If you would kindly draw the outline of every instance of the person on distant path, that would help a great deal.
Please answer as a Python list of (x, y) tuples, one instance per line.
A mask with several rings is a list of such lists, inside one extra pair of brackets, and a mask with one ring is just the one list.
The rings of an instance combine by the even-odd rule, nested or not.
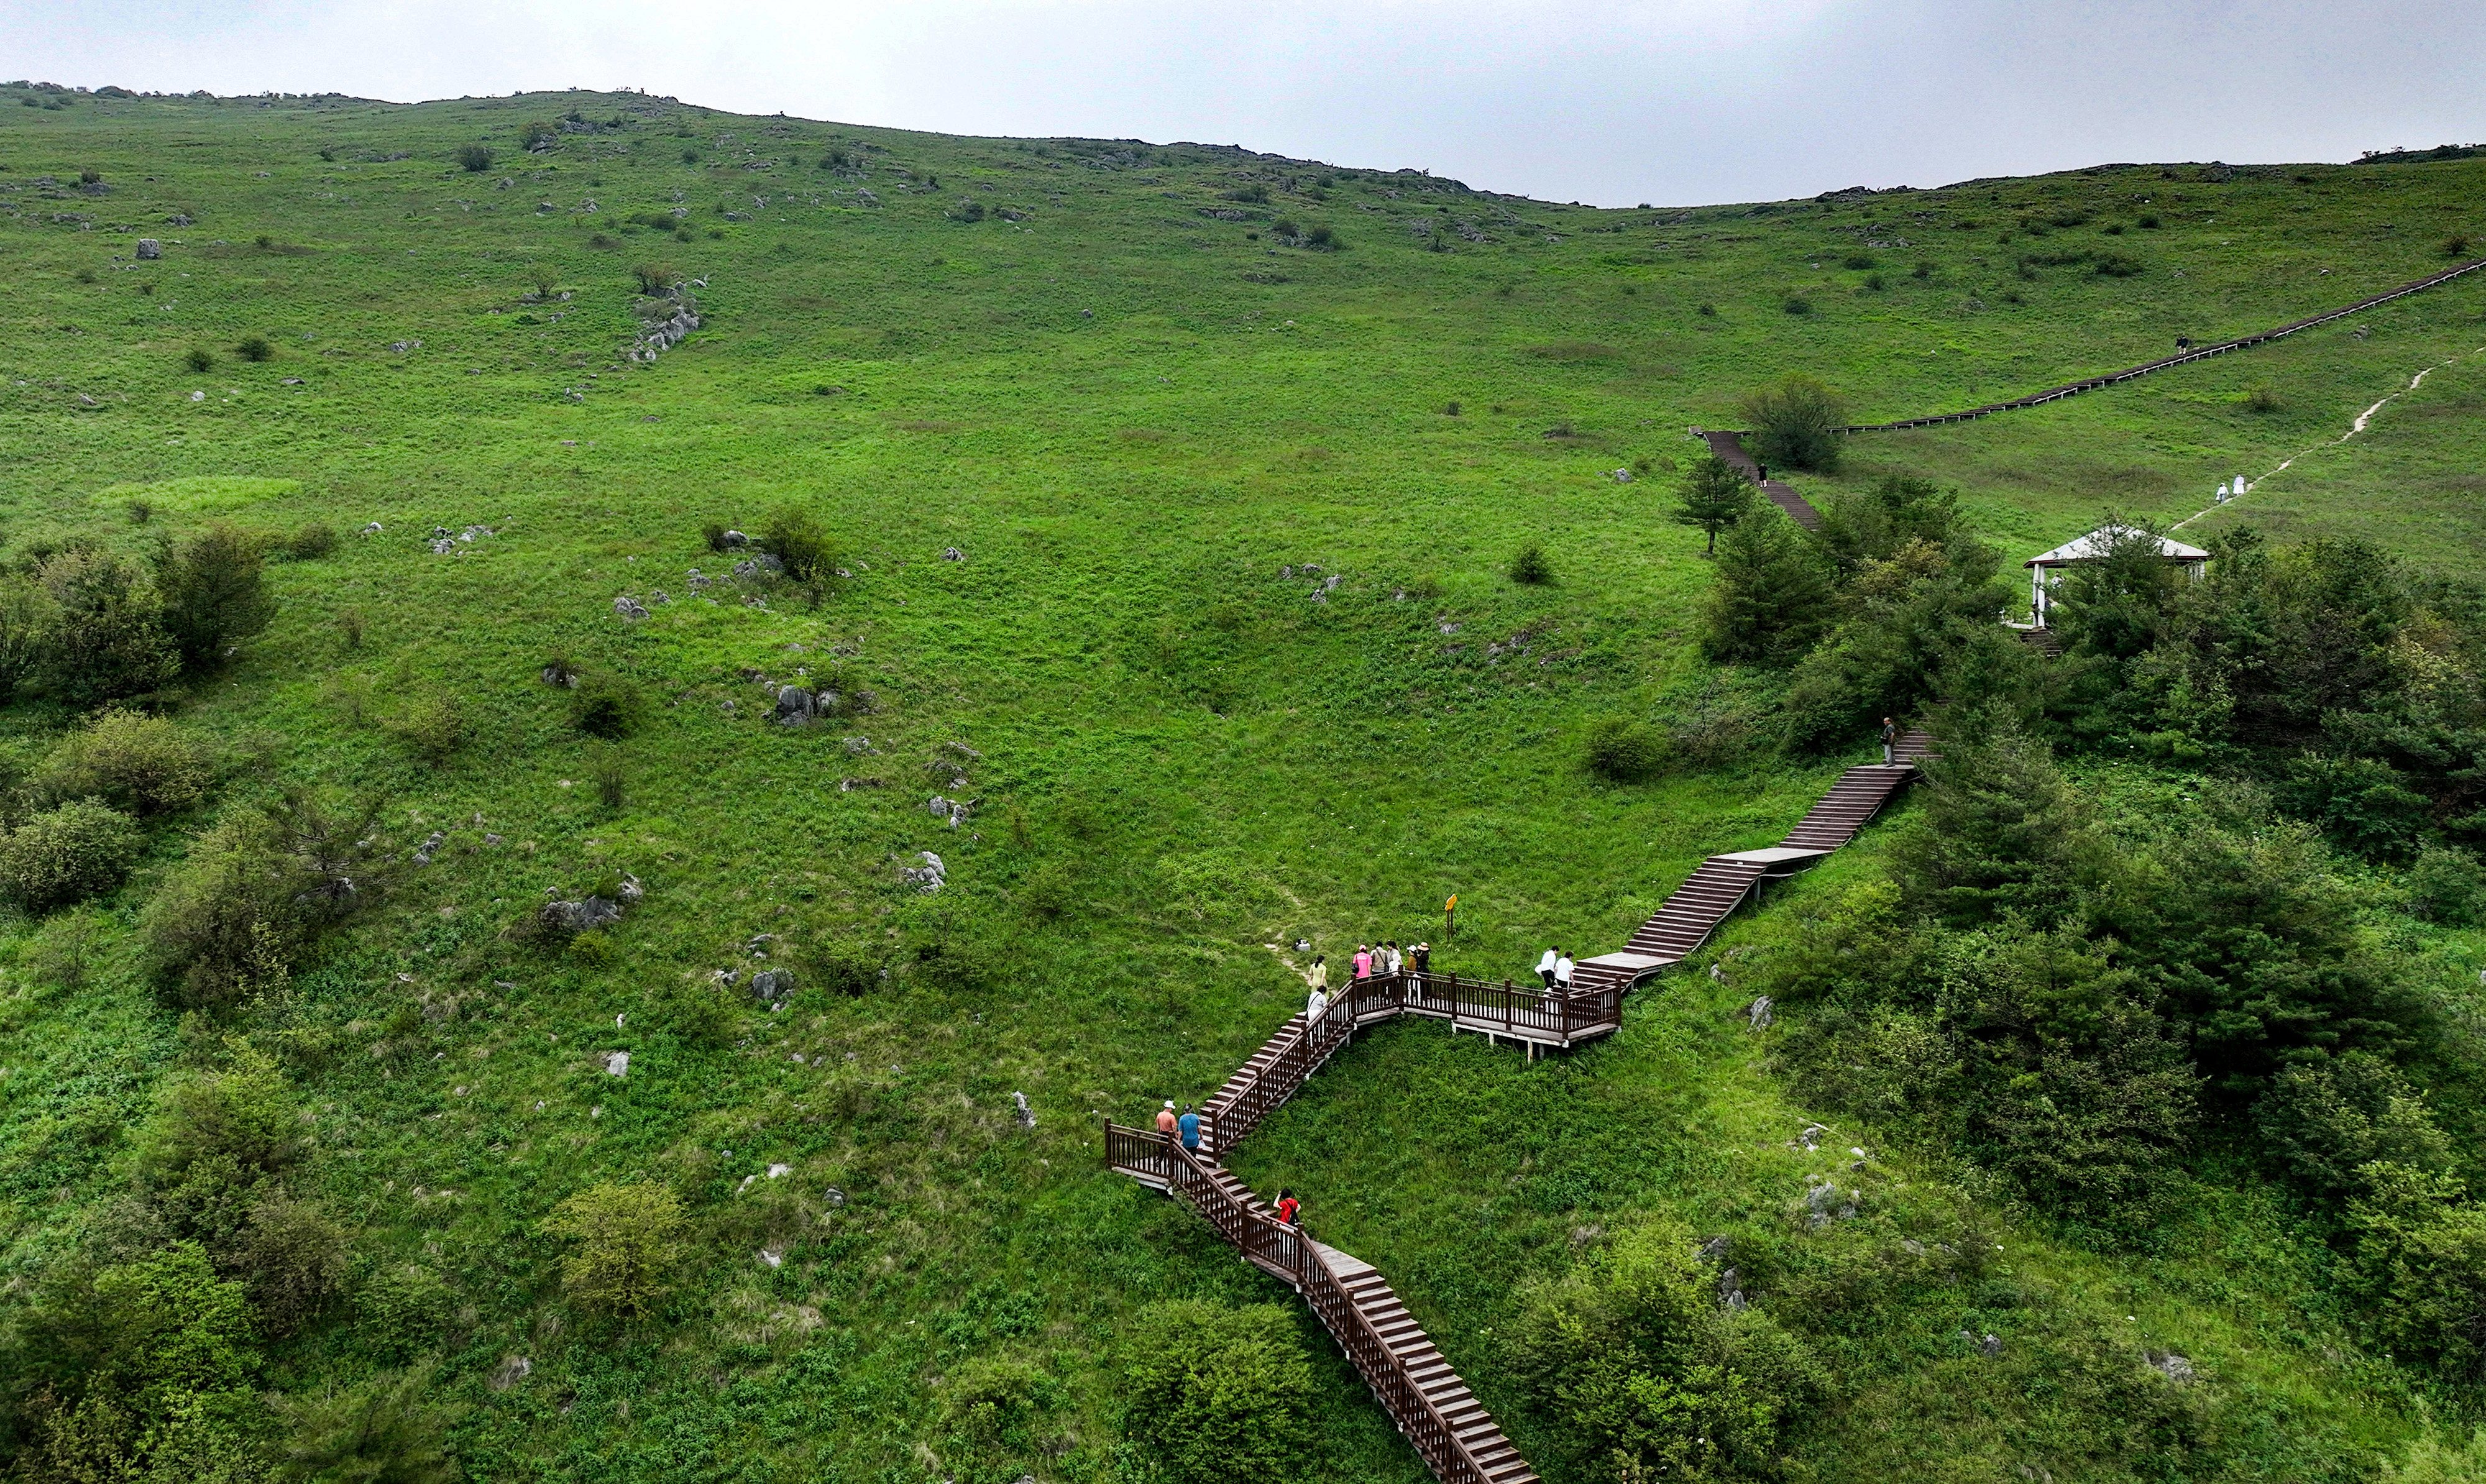
[(1415, 973), (1421, 976), (1429, 973), (1429, 943), (1418, 942), (1411, 951), (1412, 966)]
[(1548, 947), (1536, 967), (1542, 987), (1551, 989), (1555, 982), (1555, 974), (1560, 958), (1560, 949)]
[(1330, 1006), (1330, 999), (1325, 990), (1315, 987), (1310, 993), (1307, 1003), (1306, 1020), (1308, 1028), (1317, 1025)]
[(1177, 1121), (1178, 1136), (1182, 1145), (1186, 1150), (1196, 1154), (1201, 1151), (1201, 1118), (1186, 1104)]
[(1566, 991), (1570, 986), (1575, 967), (1572, 959), (1565, 952), (1561, 952), (1556, 966), (1554, 976), (1555, 983)]
[(1387, 965), (1386, 972), (1394, 976), (1402, 973), (1403, 961), (1401, 953), (1394, 939), (1387, 945), (1386, 951)]
[(1359, 944), (1353, 959), (1353, 977), (1359, 981), (1368, 978), (1372, 972), (1372, 951), (1367, 945)]
[(1301, 1203), (1290, 1190), (1282, 1189), (1277, 1203), (1277, 1220), (1284, 1226), (1299, 1229)]
[(1886, 716), (1881, 727), (1881, 738), (1884, 765), (1893, 764), (1895, 743), (1898, 737), (1898, 730), (1892, 718)]
[(1171, 1100), (1167, 1100), (1156, 1116), (1156, 1128), (1161, 1134), (1172, 1135), (1177, 1131), (1177, 1116), (1175, 1113), (1175, 1104)]
[(1766, 465), (1755, 463), (1755, 482), (1764, 486), (1768, 482)]

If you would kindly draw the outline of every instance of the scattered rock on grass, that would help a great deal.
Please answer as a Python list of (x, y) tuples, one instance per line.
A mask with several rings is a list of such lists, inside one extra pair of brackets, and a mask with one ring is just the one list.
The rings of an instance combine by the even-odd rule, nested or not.
[(901, 878), (918, 889), (924, 894), (935, 894), (946, 882), (946, 866), (938, 855), (928, 851), (919, 853), (920, 866), (900, 868)]

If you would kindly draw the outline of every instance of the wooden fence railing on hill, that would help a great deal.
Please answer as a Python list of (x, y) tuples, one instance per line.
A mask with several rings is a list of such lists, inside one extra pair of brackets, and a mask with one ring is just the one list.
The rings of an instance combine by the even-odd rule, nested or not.
[(1285, 1224), (1218, 1162), (1366, 1027), (1405, 1014), (1445, 1020), (1454, 1033), (1463, 1030), (1522, 1043), (1533, 1057), (1611, 1034), (1620, 1028), (1622, 997), (1638, 982), (1691, 954), (1759, 884), (1806, 868), (1847, 841), (1910, 780), (1934, 750), (1927, 734), (1911, 730), (1894, 745), (1892, 762), (1848, 768), (1778, 847), (1721, 855), (1703, 862), (1637, 931), (1626, 950), (1581, 962), (1567, 990), (1547, 990), (1426, 973), (1377, 976), (1341, 984), (1316, 1019), (1299, 1011), (1255, 1052), (1202, 1107), (1201, 1149), (1186, 1150), (1170, 1135), (1105, 1122), (1107, 1165), (1189, 1205), (1254, 1265), (1288, 1283), (1313, 1307), (1395, 1422), (1440, 1479), (1451, 1484), (1534, 1484), (1536, 1475), (1373, 1268)]
[(1372, 1267), (1286, 1224), (1221, 1167), (1164, 1134), (1107, 1123), (1105, 1135), (1109, 1166), (1165, 1191), (1197, 1212), (1254, 1265), (1290, 1284), (1316, 1312), (1404, 1436), (1445, 1484), (1535, 1484), (1537, 1476)]
[(2151, 362), (2055, 387), (2024, 397), (1953, 413), (1841, 427), (1843, 433), (1899, 430), (1975, 420), (2000, 412), (2037, 406), (2092, 390), (2114, 385), (2175, 367), (2256, 346), (2348, 316), (2436, 287), (2486, 267), (2486, 258), (2466, 262), (2339, 308), (2296, 320), (2274, 329), (2205, 346), (2192, 347)]

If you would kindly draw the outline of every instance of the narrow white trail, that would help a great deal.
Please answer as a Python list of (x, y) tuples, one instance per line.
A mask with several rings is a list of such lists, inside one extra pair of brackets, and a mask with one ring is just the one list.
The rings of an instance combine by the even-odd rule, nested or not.
[(2455, 356), (2426, 368), (2414, 375), (2407, 386), (2376, 401), (2356, 418), (2347, 431), (2338, 437), (2299, 451), (2260, 477), (2246, 482), (2245, 488), (2223, 504), (2215, 504), (2175, 524), (2169, 531), (2180, 530), (2206, 515), (2233, 505), (2242, 495), (2258, 489), (2263, 481), (2288, 469), (2299, 459), (2310, 453), (2345, 443), (2366, 430), (2372, 419), (2392, 401), (2417, 390), (2432, 372), (2474, 356), (2486, 355), (2486, 346), (2474, 351)]

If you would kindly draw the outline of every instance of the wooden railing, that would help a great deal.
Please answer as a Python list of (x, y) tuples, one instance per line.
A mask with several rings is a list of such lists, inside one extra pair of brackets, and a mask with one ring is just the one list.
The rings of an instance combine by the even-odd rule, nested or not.
[(1622, 991), (1610, 986), (1567, 994), (1441, 974), (1409, 972), (1380, 975), (1341, 984), (1317, 1023), (1297, 1024), (1264, 1046), (1250, 1067), (1202, 1106), (1203, 1146), (1222, 1158), (1285, 1101), (1362, 1026), (1406, 1014), (1449, 1020), (1457, 1028), (1536, 1043), (1566, 1046), (1620, 1028)]
[(2210, 345), (2192, 347), (2148, 363), (2058, 386), (2024, 397), (1951, 413), (1875, 424), (1847, 426), (1838, 430), (1842, 433), (1898, 430), (1980, 419), (1998, 412), (2039, 406), (2088, 391), (2111, 386), (2178, 366), (2252, 347), (2313, 328), (2446, 283), (2486, 266), (2486, 259), (2472, 261), (2347, 305), (2265, 331)]
[(1291, 1283), (1317, 1313), (1394, 1420), (1439, 1478), (1450, 1484), (1492, 1484), (1491, 1478), (1392, 1346), (1375, 1329), (1326, 1258), (1320, 1246), (1265, 1210), (1225, 1170), (1163, 1134), (1108, 1122), (1104, 1126), (1110, 1167), (1165, 1188), (1201, 1216), (1250, 1261)]

